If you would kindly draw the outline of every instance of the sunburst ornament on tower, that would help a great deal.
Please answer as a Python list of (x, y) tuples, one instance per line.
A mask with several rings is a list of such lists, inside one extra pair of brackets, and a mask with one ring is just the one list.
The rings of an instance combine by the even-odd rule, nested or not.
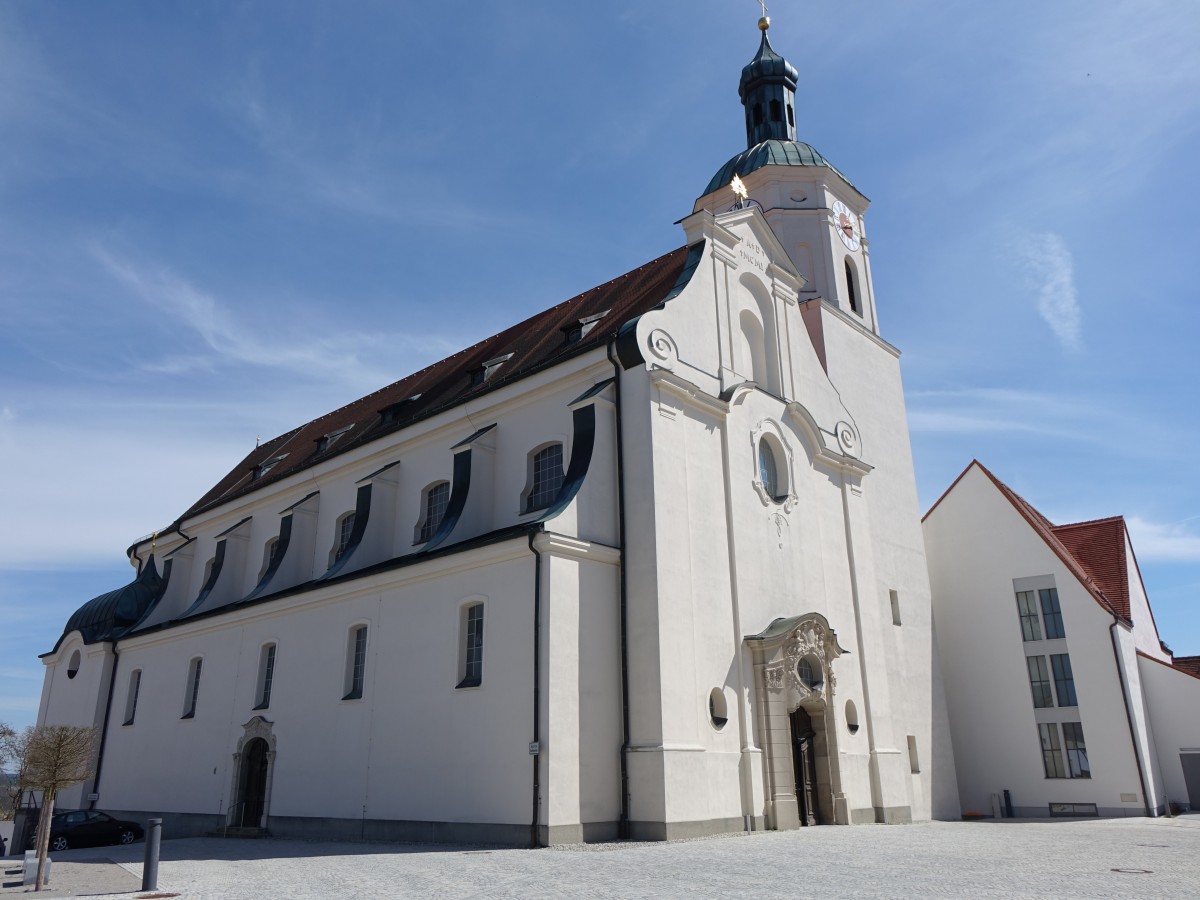
[(742, 208), (749, 199), (748, 191), (739, 175), (735, 174), (730, 184), (730, 188), (738, 198), (736, 203), (735, 208)]

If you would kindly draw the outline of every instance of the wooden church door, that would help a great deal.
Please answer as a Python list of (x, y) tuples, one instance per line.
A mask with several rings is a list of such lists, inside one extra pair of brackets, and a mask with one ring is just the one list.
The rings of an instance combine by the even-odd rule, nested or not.
[(819, 825), (816, 765), (814, 742), (815, 732), (810, 718), (803, 708), (798, 708), (791, 716), (792, 748), (796, 790), (799, 808), (800, 825)]

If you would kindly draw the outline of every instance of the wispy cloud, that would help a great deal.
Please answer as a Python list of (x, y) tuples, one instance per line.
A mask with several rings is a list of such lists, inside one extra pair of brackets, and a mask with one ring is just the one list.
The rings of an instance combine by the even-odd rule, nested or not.
[(1088, 442), (1100, 440), (1093, 424), (1103, 412), (1084, 398), (1021, 390), (982, 387), (946, 390), (911, 391), (907, 393), (910, 430), (915, 433), (963, 434), (1029, 432)]
[(1082, 350), (1081, 329), (1082, 317), (1074, 277), (1074, 260), (1062, 237), (1053, 233), (1027, 234), (1017, 245), (1017, 253), (1031, 288), (1036, 293), (1038, 313), (1050, 327), (1063, 349), (1073, 353)]
[[(91, 253), (108, 273), (143, 302), (183, 323), (200, 341), (205, 352), (197, 353), (183, 343), (173, 355), (146, 363), (145, 369), (161, 374), (180, 374), (229, 365), (248, 365), (374, 388), (406, 372), (394, 369), (396, 351), (408, 351), (414, 354), (414, 367), (429, 362), (429, 354), (451, 353), (459, 347), (440, 336), (404, 333), (350, 331), (324, 328), (322, 323), (306, 321), (302, 332), (296, 326), (267, 328), (233, 314), (231, 306), (165, 267), (140, 265), (118, 257), (102, 246), (92, 245)], [(373, 356), (387, 355), (389, 367), (375, 363)]]
[(1200, 533), (1191, 530), (1184, 522), (1168, 523), (1153, 522), (1138, 516), (1128, 516), (1126, 520), (1134, 547), (1139, 559), (1144, 560), (1186, 562), (1200, 562)]

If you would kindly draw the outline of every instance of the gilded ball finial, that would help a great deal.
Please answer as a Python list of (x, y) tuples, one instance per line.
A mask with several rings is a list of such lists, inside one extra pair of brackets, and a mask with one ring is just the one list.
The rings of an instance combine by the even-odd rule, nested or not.
[(758, 26), (761, 31), (765, 32), (769, 29), (770, 25), (770, 18), (767, 16), (762, 16), (758, 21)]

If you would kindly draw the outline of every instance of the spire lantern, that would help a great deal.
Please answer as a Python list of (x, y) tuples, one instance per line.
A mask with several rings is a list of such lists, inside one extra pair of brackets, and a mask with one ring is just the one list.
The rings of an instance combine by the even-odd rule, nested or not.
[(794, 105), (798, 76), (798, 70), (772, 49), (767, 33), (771, 23), (765, 13), (758, 23), (763, 35), (757, 55), (742, 71), (739, 87), (739, 95), (745, 108), (747, 139), (747, 147), (751, 148), (767, 140), (795, 141), (796, 137)]

